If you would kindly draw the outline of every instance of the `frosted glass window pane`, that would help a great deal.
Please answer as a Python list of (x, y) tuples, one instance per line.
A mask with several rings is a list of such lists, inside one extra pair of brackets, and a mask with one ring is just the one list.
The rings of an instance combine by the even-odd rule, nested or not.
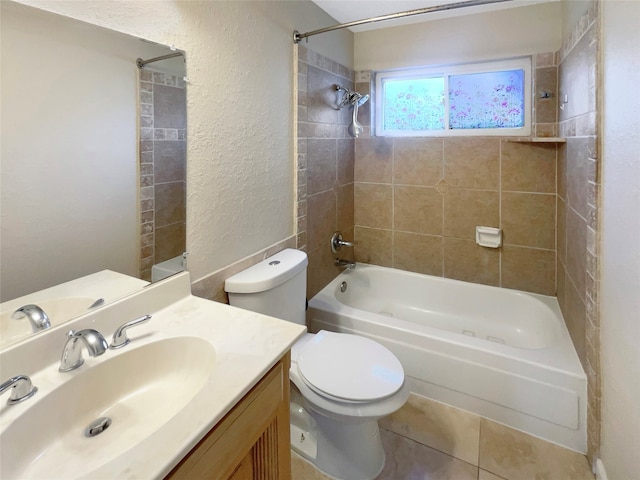
[(404, 130), (408, 131), (425, 130), (444, 130), (444, 98), (445, 92), (444, 77), (423, 79), (385, 80), (384, 85), (384, 113), (383, 120), (384, 130)]
[(449, 102), (450, 128), (455, 129), (512, 128), (523, 127), (525, 122), (524, 77), (524, 70), (510, 70), (506, 71), (459, 75), (453, 75), (449, 77)]

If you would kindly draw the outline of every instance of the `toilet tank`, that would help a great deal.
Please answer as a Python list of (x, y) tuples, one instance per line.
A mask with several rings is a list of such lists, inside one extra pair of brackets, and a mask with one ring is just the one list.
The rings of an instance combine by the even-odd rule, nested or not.
[(286, 249), (241, 272), (228, 278), (225, 282), (225, 289), (228, 294), (230, 305), (279, 318), (298, 324), (305, 325), (306, 295), (306, 276), (308, 261), (307, 256), (303, 251), (292, 249)]

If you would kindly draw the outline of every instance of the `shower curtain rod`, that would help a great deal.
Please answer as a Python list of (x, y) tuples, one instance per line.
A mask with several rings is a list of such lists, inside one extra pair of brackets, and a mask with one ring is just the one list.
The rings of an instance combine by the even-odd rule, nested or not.
[(136, 61), (136, 65), (139, 67), (137, 68), (143, 69), (145, 65), (155, 62), (184, 55), (183, 52), (177, 52), (173, 53), (157, 57), (147, 60), (143, 60), (139, 57)]
[(316, 35), (340, 29), (371, 23), (430, 13), (468, 7), (478, 6), (488, 4), (505, 2), (510, 0), (470, 0), (451, 4), (439, 5), (379, 16), (331, 26), (304, 33), (299, 33), (296, 29), (293, 33), (293, 40), (296, 45), (303, 39)]

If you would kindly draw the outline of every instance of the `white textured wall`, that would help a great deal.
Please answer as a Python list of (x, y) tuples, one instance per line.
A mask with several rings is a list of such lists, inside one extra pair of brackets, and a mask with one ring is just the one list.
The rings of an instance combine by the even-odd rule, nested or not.
[(603, 392), (601, 456), (610, 480), (638, 478), (640, 470), (640, 217), (640, 86), (640, 3), (633, 1), (620, 1), (606, 0), (601, 3), (604, 103), (602, 122), (603, 156), (602, 187), (602, 214), (603, 218), (600, 296), (601, 302), (601, 351)]
[[(187, 247), (190, 252), (189, 267), (193, 281), (293, 234), (294, 177), (293, 158), (293, 61), (292, 32), (294, 28), (304, 31), (334, 22), (310, 2), (132, 1), (92, 1), (23, 0), (28, 4), (178, 48), (186, 52), (188, 77), (191, 83), (187, 87), (188, 130), (187, 175)], [(336, 36), (315, 39), (309, 43), (312, 48), (346, 64), (351, 64), (353, 47), (349, 31)]]
[(159, 52), (158, 47), (126, 36), (24, 6), (2, 1), (1, 47), (2, 76), (1, 107), (2, 129), (1, 160), (1, 180), (0, 293), (3, 301), (105, 269), (138, 275), (139, 237), (137, 198), (137, 152), (136, 121), (137, 69), (132, 63), (135, 56)]
[(560, 1), (478, 14), (428, 21), (421, 23), (357, 33), (355, 35), (355, 70), (375, 70), (478, 61), (556, 51), (561, 47)]

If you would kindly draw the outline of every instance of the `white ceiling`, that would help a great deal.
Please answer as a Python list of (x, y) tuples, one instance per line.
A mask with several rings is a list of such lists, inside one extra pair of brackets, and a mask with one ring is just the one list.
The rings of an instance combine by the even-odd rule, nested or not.
[[(433, 6), (448, 4), (459, 3), (467, 0), (311, 0), (341, 24), (373, 17)], [(353, 32), (358, 32), (421, 22), (450, 17), (518, 7), (541, 3), (546, 3), (561, 0), (511, 0), (498, 3), (472, 7), (459, 8), (452, 10), (432, 13), (373, 23), (350, 28)]]

